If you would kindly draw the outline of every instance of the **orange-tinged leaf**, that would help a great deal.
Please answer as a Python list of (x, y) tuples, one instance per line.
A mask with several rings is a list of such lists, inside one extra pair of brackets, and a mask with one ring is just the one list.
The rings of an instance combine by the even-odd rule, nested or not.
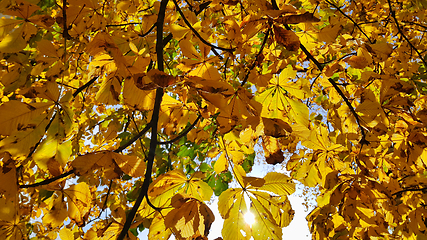
[(81, 176), (87, 174), (91, 171), (96, 169), (103, 168), (106, 175), (109, 179), (117, 178), (121, 172), (116, 163), (113, 159), (116, 154), (110, 151), (102, 151), (98, 152), (94, 152), (82, 156), (78, 156), (71, 164), (76, 174)]
[(143, 177), (145, 173), (146, 167), (144, 160), (136, 156), (128, 155), (124, 155), (117, 153), (110, 153), (112, 154), (112, 158), (114, 161), (123, 172), (133, 177)]
[(306, 22), (319, 22), (320, 20), (311, 13), (310, 12), (306, 12), (302, 14), (296, 14), (281, 16), (274, 20), (282, 24), (296, 24)]
[(361, 56), (352, 56), (349, 58), (344, 60), (349, 64), (349, 65), (353, 67), (358, 69), (362, 69), (366, 67), (369, 64), (365, 57)]
[(176, 194), (172, 199), (172, 203), (178, 202), (181, 204), (174, 204), (174, 209), (167, 214), (165, 218), (165, 227), (175, 229), (174, 233), (177, 233), (180, 238), (186, 238), (198, 236), (202, 235), (206, 236), (209, 232), (210, 226), (214, 220), (214, 216), (211, 210), (203, 203), (195, 199), (184, 196), (186, 195)]
[(147, 75), (151, 80), (154, 83), (158, 86), (161, 87), (167, 87), (173, 84), (177, 81), (176, 77), (174, 77), (170, 75), (156, 69), (151, 69), (147, 74)]
[(51, 57), (60, 57), (57, 52), (56, 49), (55, 45), (50, 41), (43, 39), (37, 44), (37, 49), (44, 55)]
[(5, 153), (0, 155), (3, 165), (0, 169), (0, 182), (2, 183), (0, 186), (0, 193), (7, 199), (11, 201), (14, 201), (17, 193), (18, 193), (18, 189), (16, 176), (16, 167), (14, 162), (15, 161), (11, 159), (9, 154)]

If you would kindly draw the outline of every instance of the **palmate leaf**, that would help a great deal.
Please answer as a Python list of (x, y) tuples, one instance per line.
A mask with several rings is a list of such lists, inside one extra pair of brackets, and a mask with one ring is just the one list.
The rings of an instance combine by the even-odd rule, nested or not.
[(223, 240), (231, 240), (250, 239), (251, 235), (251, 229), (249, 225), (245, 222), (244, 218), (244, 214), (247, 210), (247, 205), (245, 201), (243, 189), (230, 188), (221, 194), (218, 200), (218, 209), (224, 221), (222, 232)]
[(150, 184), (150, 187), (148, 191), (148, 195), (151, 199), (151, 202), (156, 206), (161, 207), (170, 204), (172, 197), (179, 193), (183, 193), (187, 194), (192, 197), (201, 201), (208, 201), (212, 195), (213, 191), (209, 185), (202, 180), (204, 178), (204, 174), (200, 172), (195, 172), (189, 180), (181, 170), (174, 170), (163, 174)]
[(71, 164), (76, 174), (81, 175), (89, 174), (87, 173), (96, 169), (103, 168), (105, 173), (107, 177), (111, 179), (116, 178), (123, 172), (133, 177), (141, 177), (145, 174), (146, 165), (144, 161), (136, 156), (128, 155), (124, 155), (110, 151), (100, 151), (77, 157)]
[(16, 100), (14, 100), (4, 103), (0, 106), (0, 112), (5, 113), (7, 112), (9, 114), (0, 114), (0, 135), (10, 135), (15, 132), (24, 128), (31, 123), (34, 118), (40, 115), (52, 106), (54, 105), (54, 102), (47, 102), (33, 103), (29, 104)]
[[(237, 180), (243, 182), (244, 189), (232, 188), (228, 189), (220, 195), (218, 203), (218, 209), (221, 215), (224, 219), (224, 227), (222, 232), (224, 239), (248, 239), (252, 236), (255, 240), (260, 239), (282, 239), (282, 233), (281, 229), (290, 223), (294, 214), (287, 196), (295, 191), (295, 185), (290, 178), (283, 174), (275, 172), (269, 173), (263, 178), (246, 177), (244, 172), (235, 169), (235, 172), (243, 176)], [(251, 203), (250, 207), (250, 211), (255, 215), (256, 221), (252, 226), (252, 231), (250, 226), (244, 220), (244, 215), (248, 210), (245, 199), (246, 194), (249, 198)], [(244, 231), (246, 235), (240, 232)]]
[(71, 187), (64, 190), (64, 194), (67, 198), (68, 210), (68, 216), (76, 222), (80, 226), (84, 225), (87, 218), (86, 214), (89, 212), (92, 206), (91, 204), (92, 198), (91, 193), (89, 187), (86, 183), (82, 182), (76, 185), (72, 185)]
[(185, 194), (176, 194), (172, 199), (171, 205), (175, 208), (167, 214), (165, 218), (165, 227), (173, 229), (178, 238), (195, 238), (201, 236), (206, 236), (209, 232), (210, 227), (215, 218), (211, 210), (203, 203), (196, 199), (192, 198)]
[(296, 76), (296, 71), (289, 66), (282, 71), (279, 77), (275, 76), (271, 79), (266, 89), (255, 97), (256, 101), (262, 104), (261, 118), (262, 117), (273, 119), (280, 119), (286, 122), (290, 119), (296, 123), (306, 127), (309, 125), (309, 111), (307, 106), (300, 101), (288, 96), (288, 93), (298, 98), (298, 99), (305, 98), (311, 95), (306, 84), (301, 82), (296, 84), (288, 81)]

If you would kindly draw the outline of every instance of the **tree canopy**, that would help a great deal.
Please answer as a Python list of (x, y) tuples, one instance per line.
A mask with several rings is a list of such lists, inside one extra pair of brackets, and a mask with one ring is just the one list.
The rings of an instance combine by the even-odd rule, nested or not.
[[(306, 217), (314, 239), (427, 239), (427, 56), (427, 2), (423, 0), (400, 1), (396, 0), (224, 0), (1, 0), (0, 8), (0, 57), (0, 236), (13, 239), (136, 239), (140, 230), (149, 229), (148, 239), (207, 239), (214, 216), (205, 202), (218, 196), (218, 209), (224, 221), (222, 233), (223, 240), (246, 239), (282, 239), (282, 228), (288, 226), (295, 214), (287, 196), (294, 193), (297, 181), (318, 191), (315, 209)], [(282, 164), (289, 173), (269, 172), (262, 178), (250, 176), (255, 159), (261, 156), (265, 164)], [(251, 226), (244, 222), (244, 214), (249, 211), (254, 214), (256, 222)], [(228, 187), (233, 180), (238, 187)]]

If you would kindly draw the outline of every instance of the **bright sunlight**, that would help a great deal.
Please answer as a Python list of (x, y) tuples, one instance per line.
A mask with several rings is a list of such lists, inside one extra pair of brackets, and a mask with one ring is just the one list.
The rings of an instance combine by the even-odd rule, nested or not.
[(246, 223), (252, 226), (255, 222), (255, 216), (249, 211), (245, 213), (244, 218)]

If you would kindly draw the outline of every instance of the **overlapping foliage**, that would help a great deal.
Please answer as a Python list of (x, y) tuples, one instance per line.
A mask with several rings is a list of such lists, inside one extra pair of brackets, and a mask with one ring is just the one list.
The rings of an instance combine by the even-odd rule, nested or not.
[[(295, 181), (319, 190), (316, 207), (307, 217), (313, 239), (422, 239), (427, 237), (427, 151), (426, 54), (426, 0), (397, 1), (393, 0), (360, 1), (332, 0), (242, 0), (238, 1), (146, 0), (1, 0), (0, 11), (4, 16), (0, 21), (0, 235), (10, 239), (135, 239), (139, 231), (148, 227), (150, 239), (168, 239), (172, 234), (178, 239), (206, 239), (215, 216), (205, 203), (215, 196), (219, 197), (219, 211), (224, 221), (222, 239), (282, 239), (282, 231), (292, 220), (294, 213), (287, 196), (295, 192)], [(257, 147), (262, 148), (267, 164), (284, 164), (291, 175), (272, 172), (262, 178), (250, 177)], [(248, 210), (255, 215), (256, 223), (250, 226), (242, 218)], [(228, 188), (232, 180), (238, 187)]]

